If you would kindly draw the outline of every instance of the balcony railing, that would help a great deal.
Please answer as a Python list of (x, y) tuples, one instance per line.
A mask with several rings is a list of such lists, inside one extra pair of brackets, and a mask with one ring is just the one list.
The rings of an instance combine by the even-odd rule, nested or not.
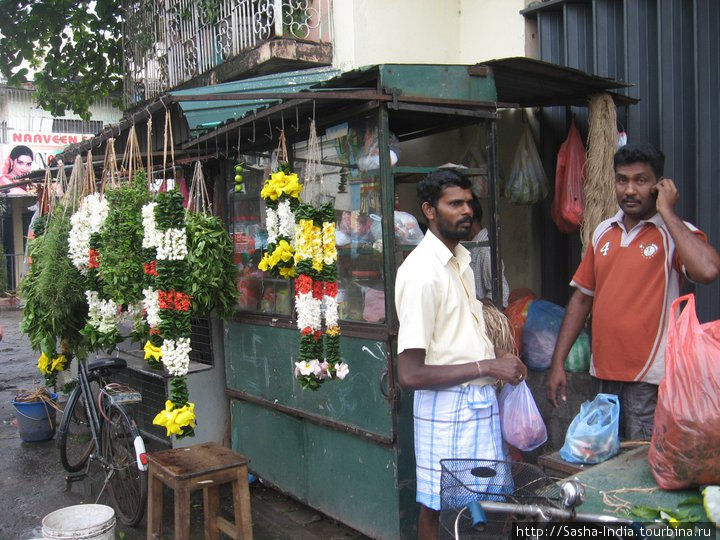
[(128, 106), (151, 98), (168, 89), (174, 88), (213, 69), (261, 43), (279, 37), (322, 43), (332, 43), (332, 0), (127, 0), (126, 5), (126, 19), (124, 31), (125, 97)]

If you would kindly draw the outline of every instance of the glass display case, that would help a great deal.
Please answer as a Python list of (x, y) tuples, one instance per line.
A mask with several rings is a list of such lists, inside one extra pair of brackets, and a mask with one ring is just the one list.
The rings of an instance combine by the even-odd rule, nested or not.
[[(377, 155), (377, 121), (374, 115), (339, 127), (335, 134), (326, 135), (319, 139), (318, 155), (309, 155), (307, 140), (294, 144), (290, 152), (292, 170), (299, 175), (304, 188), (301, 198), (304, 202), (325, 203), (332, 200), (335, 210), (338, 259), (338, 299), (340, 320), (373, 323), (385, 323), (385, 300), (383, 262), (381, 186)], [(272, 156), (244, 156), (243, 191), (229, 190), (230, 230), (234, 240), (236, 263), (238, 267), (237, 287), (239, 292), (238, 310), (280, 316), (292, 316), (293, 281), (271, 277), (257, 267), (267, 246), (267, 229), (265, 221), (265, 203), (259, 196), (265, 180), (271, 172)], [(314, 172), (314, 178), (308, 178), (309, 168)]]

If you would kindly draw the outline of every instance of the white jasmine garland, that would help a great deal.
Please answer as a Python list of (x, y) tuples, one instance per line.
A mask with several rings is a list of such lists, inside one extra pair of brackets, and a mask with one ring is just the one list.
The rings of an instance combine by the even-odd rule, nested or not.
[(324, 310), (325, 321), (326, 327), (331, 328), (329, 327), (337, 326), (338, 322), (338, 304), (336, 298), (325, 294), (323, 298), (325, 311)]
[(183, 260), (187, 255), (187, 237), (185, 228), (179, 229), (171, 228), (161, 232), (157, 235), (157, 260)]
[(101, 333), (109, 333), (115, 330), (119, 318), (118, 313), (118, 305), (112, 300), (101, 300), (97, 291), (89, 290), (85, 292), (88, 304), (88, 324)]
[(268, 233), (268, 244), (273, 244), (277, 242), (278, 236), (278, 216), (274, 209), (267, 207), (266, 210), (266, 225)]
[(278, 225), (278, 234), (289, 239), (292, 246), (294, 246), (295, 232), (295, 218), (294, 213), (291, 208), (289, 200), (284, 200), (278, 204), (278, 212), (277, 210), (279, 224)]
[(321, 300), (314, 299), (311, 292), (310, 293), (300, 294), (296, 295), (297, 327), (301, 330), (309, 327), (314, 331), (321, 329)]
[(158, 295), (158, 291), (150, 288), (143, 289), (144, 298), (142, 301), (142, 307), (145, 309), (147, 322), (153, 328), (157, 327), (161, 322)]
[(94, 233), (99, 232), (108, 214), (108, 202), (98, 194), (92, 194), (83, 198), (80, 202), (78, 210), (70, 217), (71, 227), (68, 239), (68, 254), (74, 266), (84, 274), (88, 271), (89, 259), (90, 236)]
[(191, 350), (190, 343), (190, 338), (179, 338), (176, 340), (168, 339), (164, 339), (161, 346), (162, 358), (163, 363), (171, 376), (183, 376), (187, 374), (189, 365), (189, 354)]
[(158, 204), (154, 202), (146, 203), (142, 208), (142, 221), (144, 232), (142, 243), (142, 248), (152, 248), (157, 246), (158, 242), (158, 233), (155, 216), (155, 208)]

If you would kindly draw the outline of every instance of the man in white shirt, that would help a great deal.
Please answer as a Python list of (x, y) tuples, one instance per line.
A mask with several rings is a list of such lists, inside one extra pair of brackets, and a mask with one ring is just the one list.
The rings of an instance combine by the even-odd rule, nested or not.
[(495, 351), (486, 333), (481, 304), (475, 294), (475, 284), (468, 250), (458, 243), (467, 238), (473, 218), (471, 184), (467, 178), (453, 170), (441, 169), (429, 175), (418, 184), (418, 197), (429, 226), (426, 236), (398, 269), (395, 290), (395, 299), (399, 322), (397, 367), (399, 382), (405, 388), (414, 390), (414, 418), (417, 485), (417, 500), (421, 505), (417, 536), (422, 540), (437, 538), (440, 504), (440, 459), (505, 459), (494, 384), (499, 380), (517, 384), (527, 376), (526, 367), (517, 357), (505, 351)]
[(475, 276), (476, 294), (479, 299), (489, 298), (497, 306), (502, 309), (507, 308), (509, 295), (509, 286), (504, 273), (504, 264), (502, 264), (502, 304), (492, 294), (492, 274), (491, 253), (488, 230), (482, 226), (482, 208), (479, 198), (474, 195), (471, 204), (473, 211), (473, 221), (470, 231), (470, 242), (465, 246), (469, 249), (471, 256), (471, 267)]

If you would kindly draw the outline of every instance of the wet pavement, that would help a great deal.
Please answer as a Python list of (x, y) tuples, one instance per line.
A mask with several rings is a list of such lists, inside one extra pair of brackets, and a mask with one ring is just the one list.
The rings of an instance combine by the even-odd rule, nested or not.
[[(98, 503), (111, 505), (107, 492), (103, 488), (104, 476), (98, 467), (92, 466), (88, 477), (80, 482), (66, 483), (67, 474), (61, 465), (55, 440), (27, 443), (20, 440), (15, 423), (15, 412), (11, 402), (19, 390), (33, 388), (45, 384), (37, 369), (37, 354), (31, 350), (26, 337), (18, 330), (22, 314), (20, 310), (0, 306), (0, 323), (4, 328), (4, 337), (0, 344), (0, 462), (4, 465), (0, 471), (0, 540), (26, 540), (42, 536), (41, 522), (44, 516), (57, 509), (78, 504)], [(268, 487), (260, 481), (251, 485), (251, 504), (254, 537), (259, 540), (330, 540), (367, 538), (361, 534)], [(191, 497), (191, 536), (193, 540), (203, 538), (202, 492), (198, 491)], [(145, 517), (137, 528), (117, 527), (115, 537), (127, 540), (139, 540), (145, 538)], [(172, 538), (172, 496), (166, 487), (164, 500), (165, 512), (165, 538)], [(221, 491), (221, 505), (226, 516), (232, 518), (232, 500), (228, 488)]]

